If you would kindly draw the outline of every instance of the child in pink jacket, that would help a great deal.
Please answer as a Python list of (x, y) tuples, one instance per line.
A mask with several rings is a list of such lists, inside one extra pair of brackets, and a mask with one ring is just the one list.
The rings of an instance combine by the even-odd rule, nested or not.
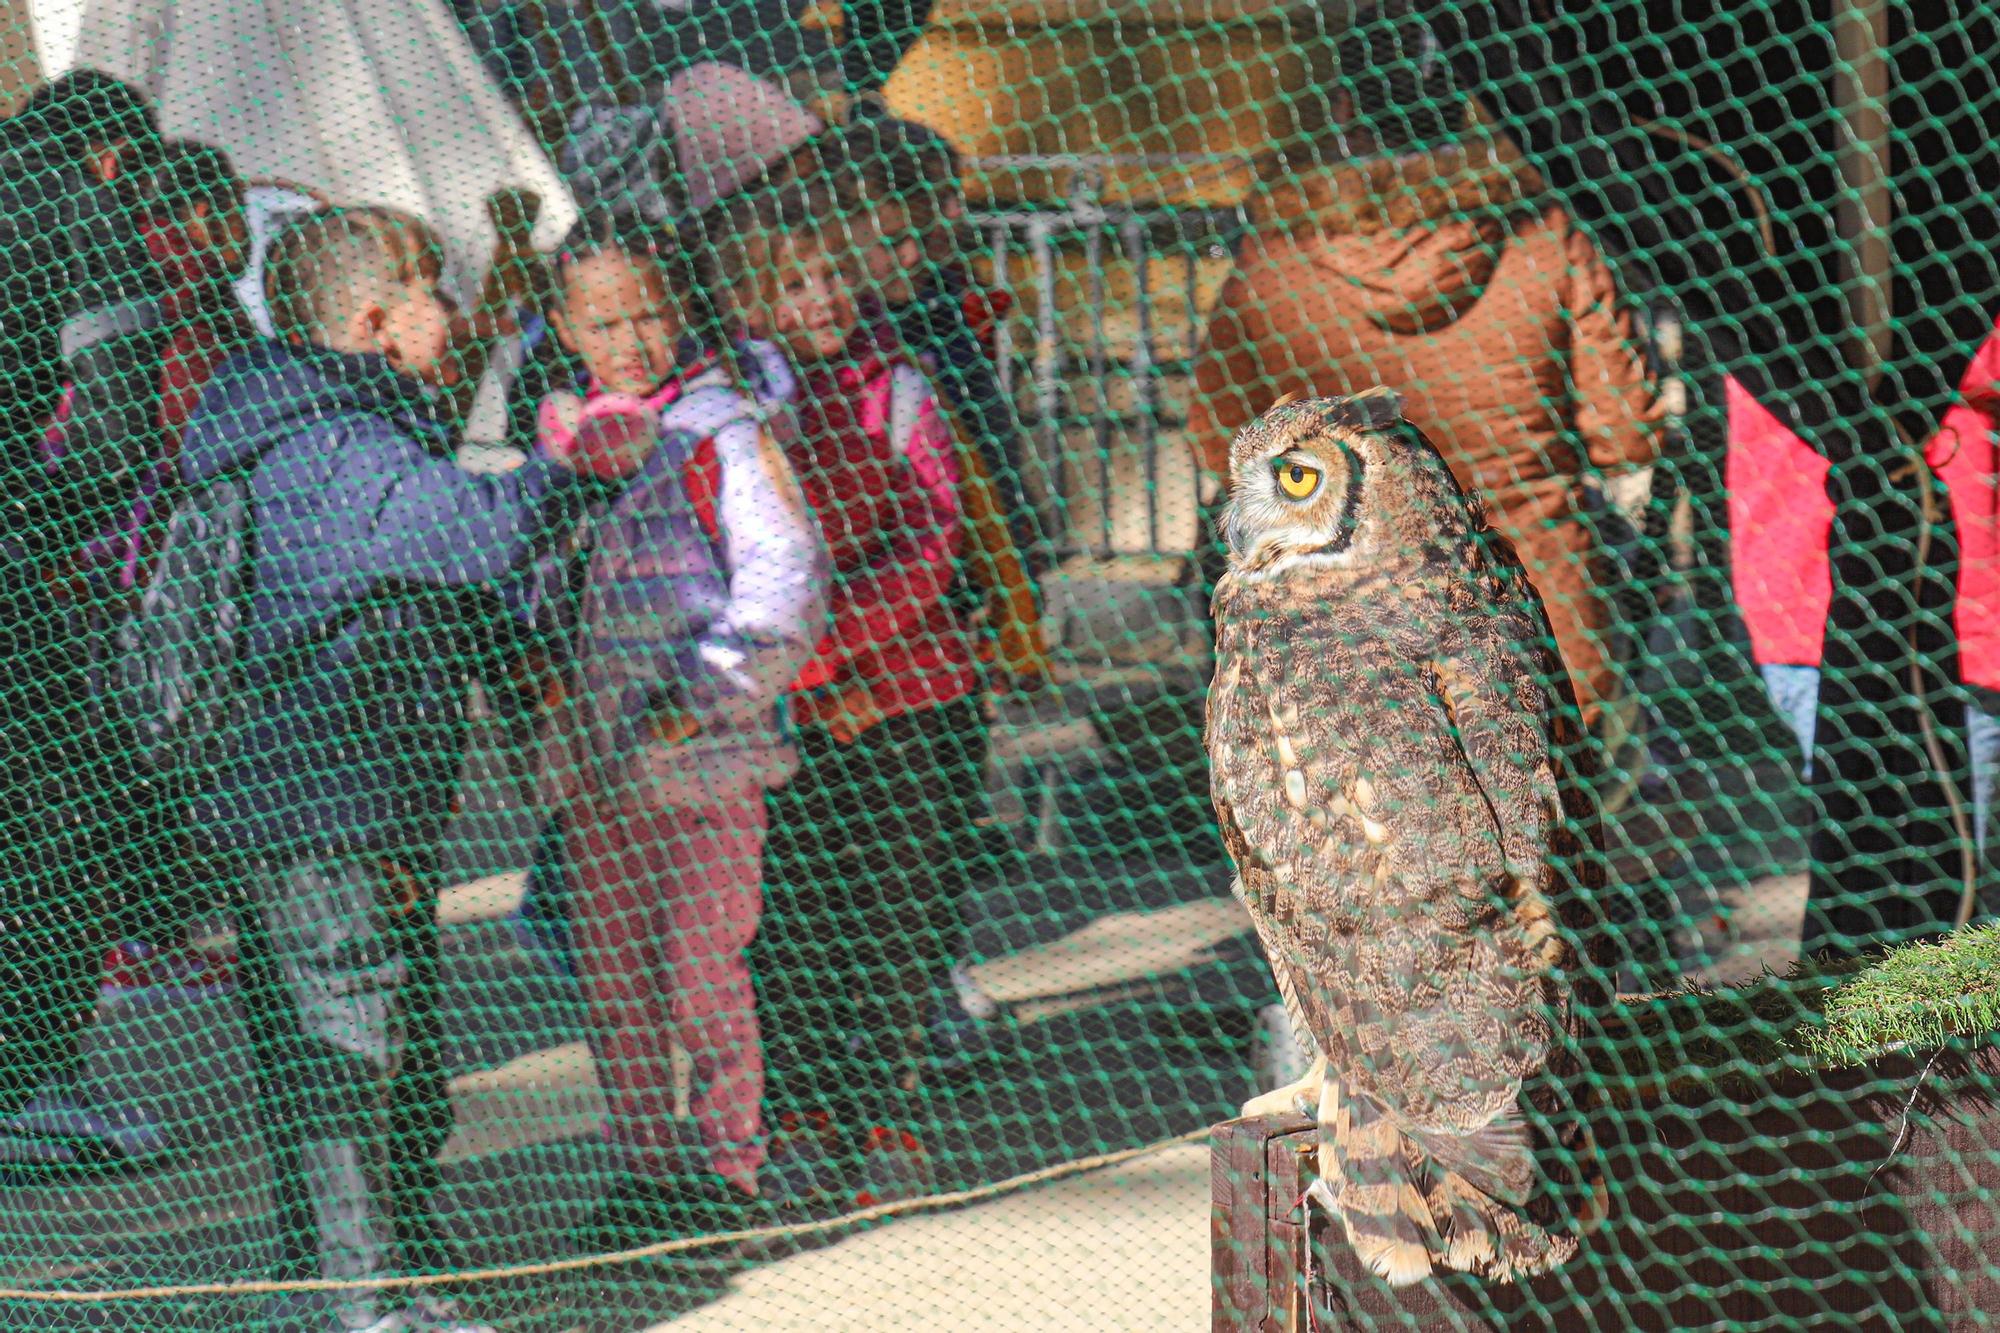
[[(785, 717), (787, 685), (812, 654), (825, 620), (826, 555), (812, 518), (756, 403), (719, 354), (688, 337), (691, 301), (641, 243), (581, 236), (558, 260), (550, 324), (573, 369), (567, 384), (552, 379), (538, 406), (540, 443), (604, 485), (592, 515), (562, 697), (555, 700), (544, 753), (545, 801), (560, 812), (576, 942), (574, 956), (607, 1103), (607, 1131), (626, 1169), (586, 1243), (618, 1249), (669, 1235), (738, 1228), (764, 1218), (764, 1063), (747, 949), (761, 921), (766, 789), (782, 785), (798, 762)], [(687, 1114), (701, 1138), (701, 1167), (689, 1170), (675, 1119), (674, 1045), (689, 1053), (694, 1077)]]

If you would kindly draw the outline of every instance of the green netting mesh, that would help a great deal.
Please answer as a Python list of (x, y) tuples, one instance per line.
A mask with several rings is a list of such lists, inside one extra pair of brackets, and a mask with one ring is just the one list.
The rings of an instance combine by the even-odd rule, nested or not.
[(26, 1329), (1188, 1328), (1893, 1328), (1984, 1326), (2000, 1304), (1995, 1236), (1993, 769), (2000, 760), (2000, 94), (1991, 8), (1947, 3), (936, 3), (932, 0), (24, 0), (0, 10), (0, 355), (5, 359), (0, 712), (0, 1327)]

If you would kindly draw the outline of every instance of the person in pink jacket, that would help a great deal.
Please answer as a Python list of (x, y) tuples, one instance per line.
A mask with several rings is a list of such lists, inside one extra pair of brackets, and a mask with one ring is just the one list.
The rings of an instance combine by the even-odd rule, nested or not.
[[(1752, 653), (1777, 708), (1799, 739), (1804, 774), (1811, 775), (1823, 633), (1833, 592), (1828, 547), (1835, 511), (1826, 489), (1829, 463), (1730, 377), (1724, 382), (1730, 432), (1725, 471), (1732, 539), (1734, 592), (1751, 640)], [(1947, 493), (1960, 547), (1955, 623), (1960, 645), (1960, 673), (1969, 693), (1968, 740), (1972, 760), (1975, 834), (1982, 849), (1989, 845), (1996, 770), (2000, 770), (2000, 374), (2000, 322), (1995, 325), (1959, 384), (1959, 396), (1924, 447), (1925, 459)]]
[(960, 907), (975, 824), (984, 813), (987, 740), (975, 639), (951, 597), (966, 529), (957, 441), (922, 372), (899, 355), (884, 355), (877, 332), (862, 321), (844, 271), (848, 245), (827, 190), (794, 181), (770, 184), (743, 202), (730, 225), (718, 295), (734, 334), (776, 344), (797, 372), (784, 449), (830, 546), (831, 625), (792, 687), (801, 771), (771, 802), (772, 907), (758, 940), (760, 999), (779, 1131), (794, 1139), (783, 1156), (832, 1160), (833, 1192), (877, 1196), (921, 1187), (926, 1158), (910, 1127), (920, 1115), (923, 1021), (933, 986), (966, 951)]
[[(537, 407), (539, 445), (604, 484), (590, 517), (572, 626), (553, 616), (570, 658), (543, 737), (542, 799), (559, 814), (576, 937), (574, 960), (606, 1102), (606, 1130), (624, 1171), (585, 1236), (590, 1249), (616, 1249), (681, 1234), (755, 1226), (776, 1217), (764, 1192), (763, 1057), (747, 949), (761, 922), (766, 790), (784, 785), (799, 761), (786, 727), (787, 685), (812, 656), (826, 624), (828, 560), (817, 526), (752, 393), (718, 350), (697, 340), (699, 295), (646, 240), (611, 229), (576, 234), (556, 262), (549, 323), (568, 359), (569, 383), (552, 378)], [(682, 1142), (675, 1112), (674, 1047), (693, 1065), (684, 1113), (699, 1133), (700, 1154)]]

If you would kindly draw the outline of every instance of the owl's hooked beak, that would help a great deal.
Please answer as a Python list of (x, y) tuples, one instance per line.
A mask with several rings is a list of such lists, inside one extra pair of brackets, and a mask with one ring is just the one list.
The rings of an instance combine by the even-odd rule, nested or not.
[(1241, 562), (1248, 556), (1246, 547), (1249, 537), (1243, 506), (1233, 498), (1225, 510), (1223, 518), (1223, 533), (1228, 553), (1234, 561)]

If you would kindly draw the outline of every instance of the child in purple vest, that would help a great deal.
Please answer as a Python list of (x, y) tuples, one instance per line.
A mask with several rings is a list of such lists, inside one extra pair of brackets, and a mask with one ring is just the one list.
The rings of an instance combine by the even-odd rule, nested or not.
[[(798, 763), (783, 717), (786, 687), (813, 652), (826, 616), (827, 557), (815, 523), (758, 407), (723, 357), (689, 339), (688, 296), (644, 245), (604, 237), (582, 240), (559, 256), (549, 325), (566, 360), (535, 405), (540, 442), (603, 484), (567, 626), (568, 665), (547, 733), (541, 786), (561, 825), (578, 974), (608, 1107), (608, 1131), (627, 1172), (600, 1213), (589, 1244), (614, 1248), (756, 1221), (764, 1150), (762, 1051), (746, 950), (760, 921), (766, 789), (784, 783)], [(674, 1127), (673, 1045), (693, 1058), (691, 1117), (699, 1130), (706, 1168), (690, 1174)]]

